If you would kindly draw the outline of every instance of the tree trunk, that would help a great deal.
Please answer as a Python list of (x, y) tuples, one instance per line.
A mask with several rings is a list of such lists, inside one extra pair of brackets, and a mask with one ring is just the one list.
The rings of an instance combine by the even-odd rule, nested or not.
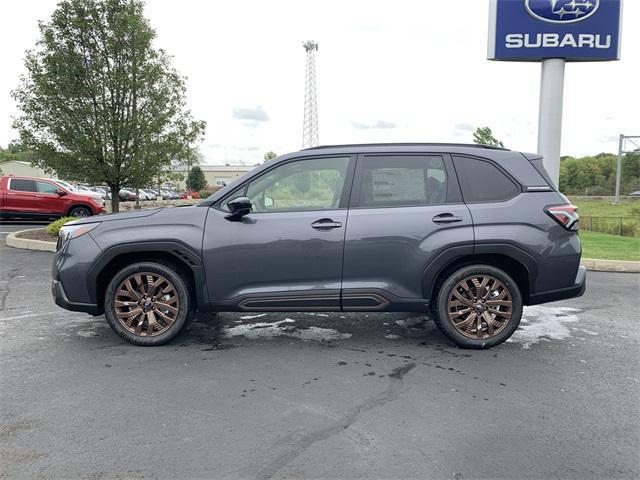
[(119, 201), (120, 203), (119, 194), (119, 187), (116, 185), (109, 185), (109, 186), (111, 190), (111, 207), (112, 213), (116, 213), (119, 212)]

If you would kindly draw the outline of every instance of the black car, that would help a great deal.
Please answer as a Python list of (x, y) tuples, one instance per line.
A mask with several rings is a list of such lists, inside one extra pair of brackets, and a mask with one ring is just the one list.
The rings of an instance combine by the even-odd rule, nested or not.
[(586, 270), (579, 265), (581, 253), (576, 209), (553, 187), (539, 156), (480, 145), (424, 144), (388, 144), (318, 147), (278, 157), (228, 185), (195, 206), (145, 210), (101, 216), (68, 223), (62, 230), (53, 267), (53, 294), (57, 304), (67, 309), (105, 315), (112, 328), (123, 338), (138, 345), (157, 345), (172, 339), (194, 317), (194, 311), (406, 311), (431, 313), (440, 330), (460, 347), (487, 348), (505, 341), (517, 329), (524, 306), (580, 296), (585, 290)]

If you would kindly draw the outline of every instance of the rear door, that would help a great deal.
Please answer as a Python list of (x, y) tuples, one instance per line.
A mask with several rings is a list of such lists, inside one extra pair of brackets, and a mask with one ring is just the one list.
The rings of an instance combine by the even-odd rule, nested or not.
[(426, 267), (446, 249), (455, 246), (465, 246), (471, 254), (473, 247), (473, 226), (470, 213), (462, 199), (450, 156), (446, 154), (367, 154), (358, 157), (346, 231), (342, 289), (342, 305), (344, 310), (378, 309), (401, 310), (420, 310), (425, 308), (429, 292), (423, 292)]
[(6, 210), (19, 213), (42, 213), (42, 205), (38, 196), (36, 182), (30, 179), (16, 178), (9, 178), (8, 183), (8, 188), (6, 194)]

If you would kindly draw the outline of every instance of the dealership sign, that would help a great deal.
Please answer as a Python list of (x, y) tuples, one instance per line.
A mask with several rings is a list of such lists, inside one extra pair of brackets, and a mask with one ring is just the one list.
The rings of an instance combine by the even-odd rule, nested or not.
[(571, 61), (598, 61), (619, 59), (619, 40), (621, 17), (621, 0), (491, 0), (488, 58), (494, 60), (521, 61), (537, 61), (550, 58), (559, 58)]

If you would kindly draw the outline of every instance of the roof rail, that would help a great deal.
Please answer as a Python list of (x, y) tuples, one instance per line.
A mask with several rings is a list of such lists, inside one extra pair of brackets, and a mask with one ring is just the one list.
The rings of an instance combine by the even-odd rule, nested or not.
[(502, 147), (491, 145), (482, 144), (446, 143), (423, 143), (418, 142), (414, 143), (374, 143), (352, 144), (324, 145), (302, 149), (303, 151), (310, 150), (336, 148), (370, 147), (387, 146), (435, 146), (464, 147), (481, 148), (495, 150), (502, 150), (509, 151), (509, 149)]

